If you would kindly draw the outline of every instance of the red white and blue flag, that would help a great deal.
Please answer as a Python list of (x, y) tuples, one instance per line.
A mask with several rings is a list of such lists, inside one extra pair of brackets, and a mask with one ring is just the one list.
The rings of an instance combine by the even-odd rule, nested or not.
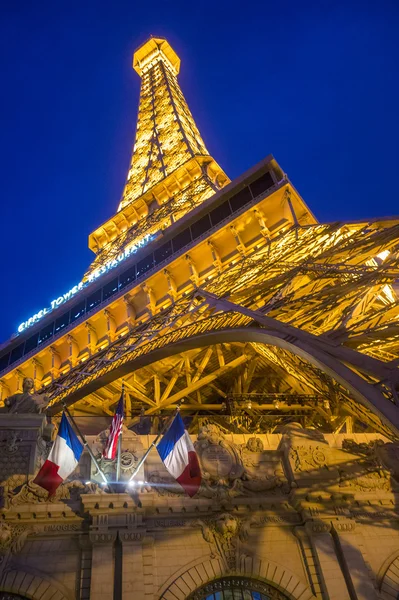
[(33, 482), (48, 491), (50, 496), (54, 494), (59, 485), (74, 471), (78, 463), (83, 450), (83, 445), (79, 440), (72, 428), (65, 414), (63, 412), (58, 433), (47, 459), (41, 468)]
[(112, 421), (108, 438), (104, 449), (102, 455), (103, 458), (111, 460), (114, 460), (116, 456), (119, 437), (121, 435), (124, 415), (124, 394), (123, 389), (121, 395), (117, 408)]
[(176, 480), (190, 497), (194, 496), (197, 492), (201, 483), (201, 473), (197, 454), (190, 437), (184, 426), (181, 416), (177, 414), (168, 430), (157, 447), (158, 452), (167, 470)]

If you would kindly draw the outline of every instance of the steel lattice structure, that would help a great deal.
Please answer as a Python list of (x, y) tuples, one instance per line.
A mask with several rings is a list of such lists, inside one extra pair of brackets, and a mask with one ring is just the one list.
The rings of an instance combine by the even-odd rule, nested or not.
[[(398, 437), (399, 341), (399, 219), (391, 218), (367, 222), (319, 224), (274, 160), (269, 158), (232, 184), (207, 151), (177, 82), (180, 60), (165, 40), (151, 39), (136, 52), (133, 65), (142, 78), (137, 133), (130, 170), (118, 212), (90, 236), (90, 246), (97, 255), (85, 276), (87, 280), (107, 268), (123, 269), (117, 264), (124, 251), (151, 233), (155, 250), (143, 249), (128, 287), (122, 289), (122, 275), (109, 302), (102, 291), (103, 304), (89, 310), (58, 334), (55, 326), (50, 341), (6, 371), (1, 380), (6, 392), (18, 389), (22, 375), (31, 374), (37, 386), (50, 397), (52, 414), (57, 415), (66, 401), (78, 414), (110, 414), (124, 377), (133, 423), (140, 411), (152, 416), (184, 402), (183, 408), (196, 418), (228, 416), (231, 426), (247, 431), (270, 430), (288, 419), (301, 419), (305, 425), (338, 432), (341, 427), (375, 430), (391, 437)], [(190, 241), (175, 243), (190, 228)]]

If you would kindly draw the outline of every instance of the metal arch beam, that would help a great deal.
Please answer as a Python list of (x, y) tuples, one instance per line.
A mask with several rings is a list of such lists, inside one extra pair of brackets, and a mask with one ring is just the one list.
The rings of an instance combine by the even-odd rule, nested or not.
[[(395, 437), (399, 437), (399, 409), (392, 403), (384, 397), (382, 393), (349, 368), (345, 364), (322, 349), (317, 349), (305, 342), (294, 343), (290, 339), (290, 335), (285, 339), (273, 330), (250, 328), (237, 328), (213, 331), (188, 338), (157, 349), (125, 363), (119, 367), (114, 369), (95, 379), (86, 385), (79, 388), (68, 397), (67, 404), (72, 404), (83, 398), (89, 393), (96, 390), (128, 373), (132, 372), (166, 357), (178, 354), (194, 348), (204, 347), (212, 344), (238, 341), (251, 342), (256, 342), (283, 348), (303, 358), (332, 377), (352, 393), (356, 400), (380, 418), (383, 423), (392, 431)], [(61, 405), (54, 404), (50, 410), (51, 414), (56, 414), (62, 409)]]
[(286, 338), (290, 335), (294, 339), (316, 347), (329, 354), (341, 361), (349, 364), (382, 380), (388, 380), (392, 383), (399, 381), (399, 370), (394, 368), (388, 364), (348, 347), (335, 343), (323, 336), (318, 336), (286, 323), (279, 321), (272, 317), (266, 316), (257, 310), (253, 310), (235, 303), (226, 298), (222, 298), (198, 288), (198, 295), (207, 301), (210, 307), (213, 307), (222, 312), (226, 312), (233, 311), (249, 317), (253, 319), (263, 326), (273, 331), (275, 335), (280, 335)]

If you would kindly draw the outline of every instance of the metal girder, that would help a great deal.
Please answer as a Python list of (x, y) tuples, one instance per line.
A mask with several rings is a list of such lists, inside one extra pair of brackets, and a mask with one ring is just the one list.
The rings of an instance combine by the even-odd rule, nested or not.
[[(54, 411), (59, 410), (61, 399), (73, 403), (105, 384), (155, 361), (187, 350), (216, 344), (215, 351), (210, 348), (196, 368), (184, 357), (184, 370), (188, 388), (194, 377), (201, 381), (211, 355), (222, 365), (225, 361), (220, 343), (243, 341), (274, 346), (301, 357), (339, 382), (354, 398), (377, 416), (369, 419), (385, 422), (397, 435), (398, 420), (397, 409), (389, 399), (389, 389), (394, 390), (399, 380), (396, 360), (384, 361), (377, 358), (378, 348), (389, 347), (390, 355), (396, 357), (399, 347), (394, 320), (399, 312), (395, 303), (380, 295), (381, 285), (387, 285), (399, 272), (396, 250), (383, 269), (372, 258), (386, 245), (390, 247), (399, 240), (399, 225), (373, 223), (368, 225), (317, 225), (299, 229), (298, 235), (289, 230), (278, 243), (272, 242), (268, 247), (250, 256), (244, 256), (212, 279), (201, 284), (201, 288), (179, 297), (164, 311), (156, 313), (145, 323), (133, 328), (122, 340), (118, 340), (89, 359), (82, 368), (78, 366), (46, 389), (51, 398)], [(350, 322), (354, 315), (353, 306), (362, 302), (361, 318), (355, 326)], [(251, 378), (250, 366), (247, 373), (243, 373), (239, 384), (244, 390), (246, 378)], [(315, 381), (309, 380), (309, 388), (319, 391)], [(356, 259), (349, 263), (342, 262), (349, 255)], [(279, 368), (284, 369), (289, 363), (282, 361)]]

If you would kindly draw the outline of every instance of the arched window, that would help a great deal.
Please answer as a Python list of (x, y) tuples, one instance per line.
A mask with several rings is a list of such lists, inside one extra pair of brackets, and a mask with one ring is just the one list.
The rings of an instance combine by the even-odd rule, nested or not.
[(287, 596), (275, 588), (265, 583), (241, 577), (229, 577), (227, 578), (219, 579), (211, 582), (202, 587), (189, 596), (188, 600), (288, 600)]

